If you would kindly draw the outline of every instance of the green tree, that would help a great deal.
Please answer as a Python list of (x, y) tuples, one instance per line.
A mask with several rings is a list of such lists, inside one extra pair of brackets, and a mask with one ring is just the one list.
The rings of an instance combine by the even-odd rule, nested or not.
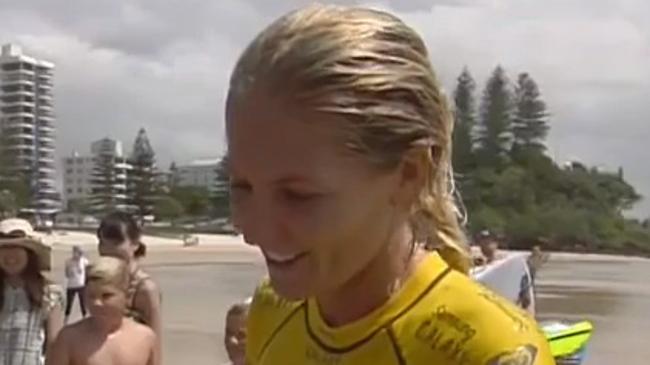
[(474, 94), (476, 86), (475, 82), (466, 66), (460, 75), (457, 79), (457, 85), (454, 94), (454, 99), (455, 109), (454, 118), (455, 122), (453, 134), (453, 163), (456, 170), (461, 173), (467, 172), (473, 162), (473, 151), (474, 141), (473, 134), (476, 123), (476, 108)]
[(163, 196), (155, 201), (153, 212), (156, 217), (163, 220), (167, 220), (174, 221), (182, 217), (185, 212), (183, 205), (177, 200), (171, 196)]
[(508, 80), (504, 70), (501, 66), (497, 66), (488, 80), (482, 95), (480, 110), (480, 122), (478, 130), (478, 142), (480, 150), (481, 163), (488, 166), (497, 166), (503, 162), (510, 148), (511, 138), (511, 134), (510, 130), (511, 124), (512, 98)]
[(0, 213), (8, 215), (15, 215), (20, 209), (28, 206), (31, 202), (32, 192), (31, 181), (30, 177), (33, 169), (30, 166), (20, 162), (20, 155), (18, 155), (16, 150), (12, 150), (6, 147), (10, 145), (6, 131), (2, 130), (0, 132), (0, 189), (3, 193), (3, 201)]
[(517, 84), (515, 88), (515, 110), (512, 122), (513, 146), (512, 144), (513, 153), (524, 151), (540, 153), (546, 151), (545, 140), (549, 130), (548, 119), (548, 114), (545, 102), (541, 98), (541, 94), (536, 83), (528, 73), (521, 73), (518, 77)]
[(129, 172), (129, 180), (128, 184), (130, 205), (134, 208), (136, 214), (141, 217), (153, 214), (154, 209), (154, 205), (159, 193), (155, 157), (155, 153), (144, 128), (139, 130), (134, 143), (129, 162), (133, 168)]
[(203, 187), (185, 186), (187, 187), (177, 186), (171, 191), (170, 196), (172, 197), (182, 204), (185, 212), (187, 214), (194, 217), (204, 216), (208, 213), (211, 207), (210, 200), (211, 196), (209, 190)]
[(5, 190), (0, 190), (0, 219), (4, 219), (13, 216), (17, 213), (18, 207), (16, 201), (15, 195), (9, 190), (3, 189)]
[(212, 190), (212, 198), (214, 214), (216, 217), (223, 218), (230, 216), (230, 178), (226, 167), (227, 162), (225, 156), (219, 163), (216, 168), (216, 177), (214, 186)]
[(121, 183), (125, 182), (118, 174), (116, 166), (116, 158), (113, 154), (107, 153), (96, 155), (91, 180), (91, 194), (89, 207), (91, 211), (97, 215), (102, 215), (108, 212), (116, 210), (124, 210), (124, 206), (126, 201), (126, 186), (120, 187)]

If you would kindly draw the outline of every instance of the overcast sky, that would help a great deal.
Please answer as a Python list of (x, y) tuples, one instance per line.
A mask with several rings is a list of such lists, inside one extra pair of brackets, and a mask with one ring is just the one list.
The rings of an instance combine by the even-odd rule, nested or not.
[[(223, 106), (228, 76), (239, 53), (263, 26), (285, 11), (310, 2), (298, 0), (66, 0), (0, 0), (0, 43), (17, 42), (32, 54), (54, 61), (57, 66), (55, 85), (58, 132), (58, 152), (62, 157), (74, 150), (86, 151), (90, 141), (107, 136), (122, 139), (129, 150), (138, 129), (144, 125), (164, 168), (172, 159), (180, 162), (222, 154), (224, 147)], [(551, 120), (550, 153), (559, 161), (575, 159), (612, 169), (623, 166), (627, 177), (643, 195), (650, 196), (650, 12), (650, 0), (389, 0), (370, 3), (374, 7), (391, 9), (419, 31), (427, 41), (434, 65), (448, 92), (465, 64), (481, 85), (495, 65), (502, 64), (512, 80), (518, 72), (528, 71), (537, 81), (553, 115)], [(635, 212), (650, 217), (650, 201), (645, 200)], [(354, 3), (340, 0), (336, 3)]]

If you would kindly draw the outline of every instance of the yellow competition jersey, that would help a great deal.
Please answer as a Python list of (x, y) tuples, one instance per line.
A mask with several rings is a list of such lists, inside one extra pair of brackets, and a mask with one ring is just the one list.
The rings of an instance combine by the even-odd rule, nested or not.
[(304, 364), (323, 365), (549, 365), (555, 364), (545, 337), (529, 315), (466, 276), (450, 269), (438, 254), (432, 253), (425, 258), (397, 295), (369, 315), (351, 324), (336, 328), (329, 327), (321, 317), (314, 299), (297, 302), (288, 302), (280, 299), (266, 283), (261, 285), (254, 296), (248, 324), (247, 359), (249, 365), (300, 365)]

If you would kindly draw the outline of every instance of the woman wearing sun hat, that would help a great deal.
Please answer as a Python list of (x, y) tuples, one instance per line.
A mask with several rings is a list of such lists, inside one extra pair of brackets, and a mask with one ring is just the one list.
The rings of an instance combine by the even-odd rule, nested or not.
[(42, 271), (50, 270), (51, 260), (51, 249), (35, 233), (30, 223), (22, 219), (11, 218), (0, 221), (0, 365), (43, 365), (43, 354), (50, 342), (54, 340), (63, 324), (63, 297), (61, 289), (47, 280)]

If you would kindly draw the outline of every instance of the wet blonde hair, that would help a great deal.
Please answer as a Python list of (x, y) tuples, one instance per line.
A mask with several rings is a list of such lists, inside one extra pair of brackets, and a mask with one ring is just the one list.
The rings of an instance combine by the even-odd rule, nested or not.
[(126, 290), (128, 286), (129, 278), (129, 273), (127, 265), (125, 261), (114, 257), (100, 257), (87, 267), (86, 283), (95, 282), (101, 285), (112, 285), (118, 288)]
[(363, 155), (376, 165), (383, 168), (397, 168), (407, 152), (419, 148), (425, 152), (430, 172), (412, 212), (411, 223), (417, 242), (438, 250), (451, 267), (462, 272), (468, 272), (470, 261), (464, 235), (459, 224), (450, 159), (451, 149), (452, 117), (447, 100), (439, 85), (428, 58), (428, 53), (423, 41), (414, 30), (394, 16), (384, 12), (363, 8), (321, 5), (314, 5), (290, 13), (278, 19), (253, 40), (239, 60), (231, 78), (227, 106), (227, 117), (233, 104), (259, 81), (274, 87), (280, 86), (294, 101), (318, 111), (343, 116), (348, 123), (345, 127), (347, 147)]

